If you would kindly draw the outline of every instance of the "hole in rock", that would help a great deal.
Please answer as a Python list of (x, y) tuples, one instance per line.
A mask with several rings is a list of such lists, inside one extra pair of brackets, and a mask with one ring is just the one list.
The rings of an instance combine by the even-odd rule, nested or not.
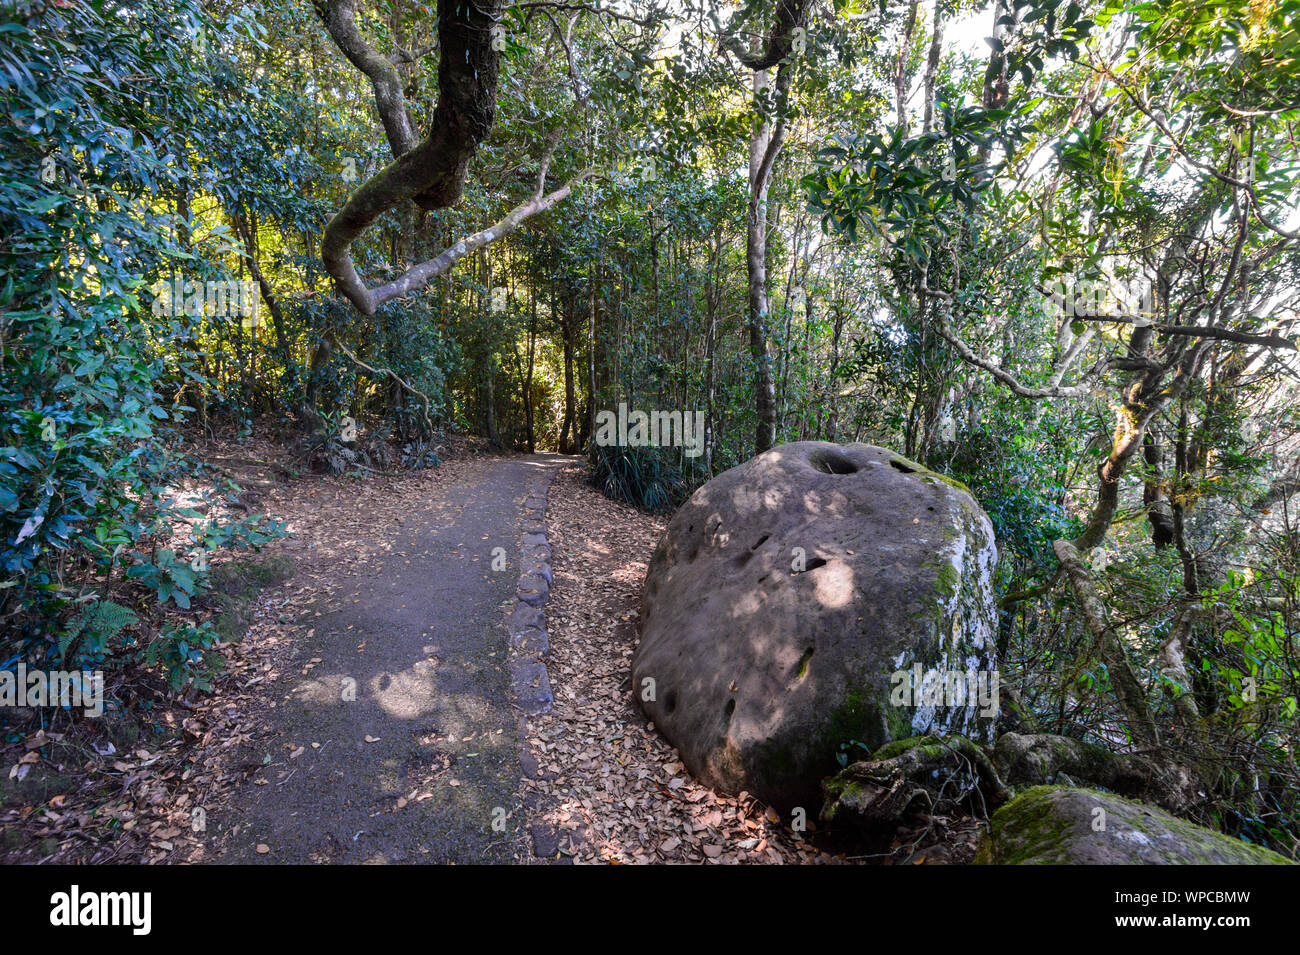
[(668, 714), (674, 713), (677, 703), (677, 690), (670, 690), (665, 698), (665, 709)]
[(824, 566), (828, 563), (826, 559), (819, 557), (814, 557), (807, 561), (803, 572), (808, 572)]
[(724, 708), (724, 714), (729, 720), (734, 713), (736, 706), (736, 700), (733, 698), (728, 700), (728, 701)]
[(770, 535), (764, 534), (752, 545), (751, 550), (756, 550), (764, 543), (769, 539)]
[(836, 451), (820, 450), (812, 453), (809, 458), (809, 462), (815, 469), (824, 473), (841, 475), (855, 473), (860, 470), (859, 466), (845, 455)]
[(796, 674), (797, 678), (801, 679), (807, 675), (809, 664), (815, 649), (814, 647), (808, 647), (801, 657), (796, 670)]
[(898, 459), (892, 459), (890, 462), (891, 467), (900, 472), (906, 474), (916, 473), (914, 468), (910, 466)]

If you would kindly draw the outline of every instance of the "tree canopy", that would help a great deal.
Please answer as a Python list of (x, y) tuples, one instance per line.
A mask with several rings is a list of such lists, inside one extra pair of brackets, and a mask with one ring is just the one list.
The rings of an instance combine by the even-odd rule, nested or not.
[[(580, 453), (607, 495), (663, 514), (712, 477), (784, 442), (814, 439), (882, 445), (967, 484), (991, 517), (1000, 543), (998, 657), (1026, 724), (1109, 745), (1175, 752), (1214, 783), (1205, 811), (1225, 831), (1284, 850), (1300, 836), (1295, 755), (1300, 634), (1300, 403), (1296, 403), (1300, 308), (1300, 0), (753, 0), (734, 6), (695, 0), (313, 0), (9, 0), (0, 18), (0, 400), (0, 618), (4, 658), (162, 674), (175, 694), (204, 690), (222, 665), (210, 623), (182, 612), (209, 587), (208, 557), (283, 537), (284, 526), (248, 503), (246, 484), (202, 455), (211, 436), (273, 433), (300, 450), (303, 469), (430, 467), (447, 432), (477, 434), (502, 450)], [(700, 449), (597, 442), (598, 415), (620, 407), (702, 413)]]

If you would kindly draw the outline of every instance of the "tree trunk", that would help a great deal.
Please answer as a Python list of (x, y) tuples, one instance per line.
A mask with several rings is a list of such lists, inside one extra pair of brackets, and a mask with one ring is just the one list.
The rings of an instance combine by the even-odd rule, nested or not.
[(774, 163), (784, 137), (784, 120), (779, 113), (784, 104), (783, 87), (788, 84), (788, 67), (784, 65), (778, 69), (778, 114), (774, 120), (765, 116), (764, 92), (771, 88), (770, 79), (765, 71), (756, 71), (753, 76), (754, 103), (758, 112), (750, 145), (749, 180), (750, 189), (747, 222), (748, 322), (751, 358), (754, 364), (755, 408), (756, 412), (755, 453), (760, 454), (774, 446), (776, 427), (776, 403), (772, 359), (767, 338), (767, 321), (769, 310), (767, 286), (767, 236), (768, 214), (767, 201)]
[(704, 447), (706, 472), (712, 478), (714, 471), (715, 424), (715, 360), (718, 314), (721, 297), (721, 284), (719, 274), (722, 238), (720, 233), (715, 233), (710, 249), (709, 269), (705, 294), (706, 298), (707, 328), (705, 343), (705, 424)]
[(574, 447), (576, 443), (576, 411), (573, 346), (573, 317), (566, 302), (565, 316), (562, 320), (561, 328), (564, 357), (565, 392), (565, 411), (560, 436), (560, 452), (564, 454), (575, 453)]
[(528, 349), (527, 372), (525, 383), (525, 404), (528, 453), (535, 453), (535, 429), (532, 390), (535, 362), (537, 324), (536, 291), (530, 286), (530, 292), (531, 314), (528, 335)]
[(597, 270), (593, 268), (590, 284), (588, 342), (588, 393), (586, 426), (585, 430), (588, 437), (594, 436), (597, 399), (596, 360), (597, 289)]

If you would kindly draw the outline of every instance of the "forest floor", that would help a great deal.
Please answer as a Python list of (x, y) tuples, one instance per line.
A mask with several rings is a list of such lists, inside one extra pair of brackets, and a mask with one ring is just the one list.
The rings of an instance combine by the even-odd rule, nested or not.
[(583, 461), (567, 464), (551, 487), (547, 520), (555, 580), (547, 610), (550, 650), (548, 664), (555, 700), (552, 712), (528, 722), (523, 795), (532, 828), (550, 831), (549, 841), (538, 840), (538, 854), (586, 863), (836, 864), (873, 862), (878, 864), (967, 862), (973, 856), (980, 824), (971, 818), (922, 817), (908, 822), (887, 845), (869, 856), (827, 852), (814, 843), (816, 826), (809, 820), (807, 833), (800, 833), (748, 794), (723, 795), (698, 782), (684, 768), (675, 750), (635, 706), (630, 686), (631, 657), (635, 648), (641, 589), (652, 552), (668, 523), (605, 497), (588, 482)]
[(650, 556), (668, 522), (606, 498), (586, 480), (585, 465), (580, 461), (565, 467), (551, 489), (547, 518), (555, 581), (546, 610), (550, 645), (548, 669), (556, 700), (552, 712), (529, 722), (524, 797), (534, 822), (552, 830), (553, 842), (538, 846), (538, 855), (570, 856), (577, 862), (632, 864), (660, 862), (775, 863), (836, 861), (817, 850), (747, 794), (724, 796), (698, 783), (684, 769), (674, 750), (635, 707), (630, 686), (631, 657), (635, 647), (640, 594)]
[[(160, 691), (146, 706), (148, 725), (109, 718), (9, 735), (5, 761), (29, 764), (1, 795), (2, 852), (7, 861), (351, 863), (449, 862), (716, 863), (967, 862), (980, 826), (975, 820), (919, 820), (879, 856), (828, 854), (814, 831), (798, 833), (747, 794), (722, 795), (695, 781), (634, 704), (628, 683), (645, 567), (666, 522), (609, 499), (589, 484), (579, 458), (488, 454), (478, 442), (457, 439), (439, 469), (359, 477), (287, 476), (280, 449), (269, 443), (209, 447), (213, 459), (257, 461), (280, 478), (259, 483), (254, 510), (288, 522), (291, 533), (225, 578), (252, 581), (244, 598), (247, 632), (220, 647), (228, 662), (212, 693), (178, 700)], [(524, 501), (540, 473), (550, 481), (547, 527), (555, 578), (545, 610), (550, 647), (546, 662), (555, 699), (552, 712), (526, 720), (515, 705), (507, 661), (506, 611), (514, 605)], [(505, 572), (493, 569), (493, 548), (508, 554)]]
[[(194, 451), (200, 458), (240, 469), (253, 511), (286, 521), (292, 536), (213, 567), (213, 578), (239, 584), (232, 592), (195, 601), (214, 620), (238, 597), (241, 634), (218, 647), (228, 662), (209, 693), (174, 698), (161, 687), (131, 687), (129, 711), (67, 725), (61, 715), (5, 733), (4, 758), (10, 772), (0, 787), (0, 847), (7, 862), (509, 862), (529, 856), (515, 798), (520, 772), (519, 726), (506, 667), (505, 609), (514, 604), (523, 502), (538, 469), (554, 470), (558, 457), (490, 455), (475, 441), (453, 439), (451, 453), (439, 468), (391, 474), (289, 476), (287, 450), (268, 441), (210, 443)], [(504, 572), (491, 570), (496, 546), (510, 555)], [(344, 700), (344, 680), (355, 681), (355, 701)]]

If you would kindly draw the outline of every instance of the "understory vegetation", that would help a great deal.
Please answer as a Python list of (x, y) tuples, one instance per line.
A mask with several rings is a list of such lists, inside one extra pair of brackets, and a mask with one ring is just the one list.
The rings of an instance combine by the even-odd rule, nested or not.
[[(352, 476), (439, 466), (448, 434), (476, 434), (500, 452), (585, 454), (594, 486), (651, 513), (668, 513), (708, 479), (778, 444), (804, 440), (879, 444), (965, 484), (991, 517), (998, 539), (999, 655), (1007, 729), (1067, 737), (1187, 773), (1199, 795), (1185, 815), (1293, 858), (1300, 843), (1300, 404), (1297, 399), (1300, 285), (1300, 0), (753, 0), (733, 7), (695, 0), (572, 3), (439, 0), (4, 0), (0, 11), (0, 533), (0, 665), (105, 670), (109, 697), (129, 708), (141, 683), (176, 697), (205, 692), (223, 664), (211, 593), (214, 567), (287, 534), (262, 512), (240, 461), (204, 453), (214, 443), (270, 437), (294, 450), (292, 471)], [(679, 411), (676, 431), (603, 442), (600, 415)], [(696, 448), (682, 441), (682, 420), (703, 421)]]

